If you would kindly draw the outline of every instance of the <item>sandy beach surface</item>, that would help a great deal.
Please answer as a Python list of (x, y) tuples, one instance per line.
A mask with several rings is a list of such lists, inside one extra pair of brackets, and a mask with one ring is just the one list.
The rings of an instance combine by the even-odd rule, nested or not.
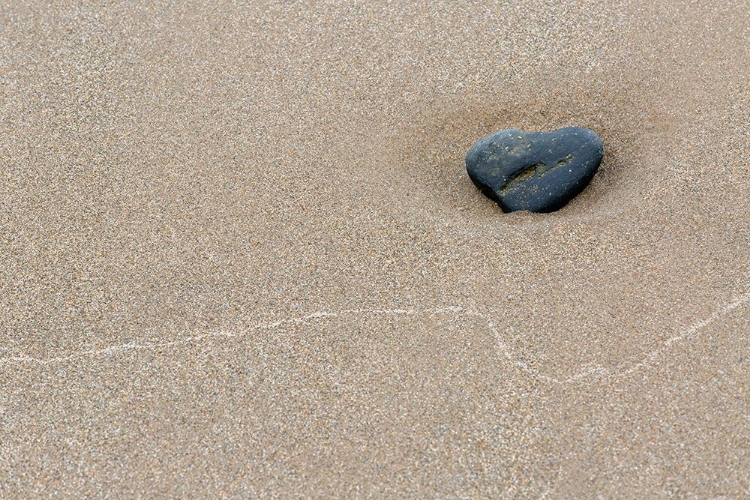
[[(259, 1), (249, 2), (4, 2), (0, 10), (0, 497), (225, 498), (749, 498), (750, 492), (750, 4), (745, 0), (514, 1)], [(475, 140), (505, 127), (546, 132), (563, 126), (589, 126), (605, 141), (605, 160), (589, 188), (558, 213), (503, 213), (470, 183), (463, 157)]]

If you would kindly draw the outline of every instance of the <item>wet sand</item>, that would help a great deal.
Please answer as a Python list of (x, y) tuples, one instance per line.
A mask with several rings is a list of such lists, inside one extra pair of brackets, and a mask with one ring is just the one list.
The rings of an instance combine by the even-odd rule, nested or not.
[[(237, 498), (267, 497), (572, 498), (743, 498), (750, 495), (750, 59), (750, 9), (746, 2), (521, 1), (508, 6), (452, 2), (255, 2), (245, 7), (222, 2), (203, 7), (130, 2), (96, 7), (8, 3), (0, 17), (0, 497)], [(589, 187), (565, 208), (552, 214), (504, 213), (471, 185), (463, 159), (472, 142), (503, 127), (543, 131), (571, 125), (592, 128), (605, 142), (605, 161)]]

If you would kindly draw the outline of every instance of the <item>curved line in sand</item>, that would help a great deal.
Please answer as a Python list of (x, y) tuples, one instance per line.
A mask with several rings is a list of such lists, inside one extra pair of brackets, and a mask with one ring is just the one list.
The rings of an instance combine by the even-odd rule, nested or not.
[[(663, 341), (662, 346), (648, 354), (640, 361), (623, 370), (613, 372), (600, 365), (595, 365), (565, 379), (560, 379), (548, 376), (524, 363), (502, 339), (492, 319), (488, 314), (458, 306), (422, 309), (347, 309), (336, 311), (316, 311), (301, 317), (283, 319), (268, 323), (261, 323), (248, 330), (270, 330), (289, 324), (301, 324), (323, 318), (331, 318), (348, 315), (397, 315), (412, 316), (426, 314), (452, 314), (456, 317), (462, 316), (479, 318), (485, 321), (494, 338), (499, 352), (518, 368), (541, 380), (560, 385), (576, 382), (594, 376), (613, 378), (628, 375), (646, 366), (674, 344), (691, 337), (721, 317), (750, 301), (750, 292), (736, 297), (718, 309), (707, 318), (691, 325), (675, 336)], [(107, 355), (111, 356), (131, 350), (151, 350), (176, 346), (211, 338), (236, 338), (245, 336), (226, 331), (220, 331), (192, 336), (169, 342), (153, 343), (130, 343), (99, 349), (77, 351), (65, 356), (45, 358), (37, 358), (26, 356), (12, 356), (0, 358), (0, 365), (14, 363), (33, 363), (45, 365), (89, 356), (98, 357)]]

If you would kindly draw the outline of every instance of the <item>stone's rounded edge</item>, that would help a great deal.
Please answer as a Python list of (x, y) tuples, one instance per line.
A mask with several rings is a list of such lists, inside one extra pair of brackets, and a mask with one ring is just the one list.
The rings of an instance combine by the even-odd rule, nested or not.
[(593, 156), (590, 160), (582, 163), (577, 169), (581, 174), (561, 196), (557, 201), (544, 208), (540, 213), (549, 213), (559, 210), (565, 206), (576, 197), (583, 192), (593, 179), (600, 166), (603, 159), (603, 144), (598, 136), (592, 131), (585, 129), (591, 133), (590, 138), (596, 141), (593, 143), (585, 143), (584, 149), (592, 146), (596, 150), (588, 152)]
[(591, 129), (587, 128), (579, 127), (570, 127), (580, 130), (583, 134), (587, 135), (590, 142), (596, 144), (603, 152), (603, 142), (596, 132)]
[[(603, 142), (599, 136), (591, 129), (580, 127), (570, 127), (559, 130), (563, 131), (568, 129), (575, 130), (577, 136), (583, 136), (580, 144), (582, 148), (595, 148), (596, 153), (598, 153), (599, 157), (596, 167), (597, 169), (601, 161), (604, 153)], [(592, 149), (591, 154), (595, 153)]]
[(500, 199), (495, 191), (492, 186), (485, 181), (482, 176), (468, 169), (467, 169), (470, 178), (474, 185), (488, 198), (496, 203), (506, 212), (509, 211), (505, 209), (501, 199)]
[(465, 159), (466, 170), (473, 184), (487, 197), (499, 205), (504, 212), (510, 211), (504, 204), (490, 183), (485, 171), (480, 168), (481, 164), (486, 156), (490, 155), (502, 144), (503, 140), (507, 139), (518, 133), (524, 133), (516, 129), (504, 129), (492, 134), (490, 134), (480, 139), (471, 146), (467, 152)]
[[(602, 140), (593, 130), (582, 127), (566, 127), (550, 132), (527, 132), (517, 129), (504, 129), (484, 137), (471, 146), (466, 156), (466, 166), (470, 179), (483, 194), (499, 205), (503, 212), (526, 211), (537, 213), (550, 213), (562, 208), (586, 188), (596, 173), (603, 159), (604, 150)], [(579, 175), (570, 176), (557, 171), (545, 182), (538, 181), (527, 183), (533, 190), (527, 193), (522, 191), (509, 196), (503, 196), (502, 191), (511, 177), (533, 165), (537, 160), (529, 159), (525, 164), (520, 158), (516, 158), (517, 165), (513, 172), (506, 171), (502, 183), (494, 186), (481, 167), (485, 157), (494, 154), (507, 154), (507, 149), (514, 147), (513, 142), (518, 140), (526, 143), (530, 154), (549, 161), (558, 153), (550, 149), (548, 144), (542, 143), (558, 139), (564, 141), (562, 149), (590, 158), (576, 166), (575, 160), (571, 163)], [(564, 187), (553, 194), (549, 190), (549, 183), (556, 178), (560, 178)], [(548, 189), (548, 196), (535, 196), (539, 189)]]

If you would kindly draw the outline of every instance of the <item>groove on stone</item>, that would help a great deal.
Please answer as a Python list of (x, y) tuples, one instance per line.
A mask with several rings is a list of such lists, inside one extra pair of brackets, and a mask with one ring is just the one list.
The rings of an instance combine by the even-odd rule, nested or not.
[(516, 188), (525, 181), (533, 177), (537, 177), (541, 178), (553, 170), (566, 166), (574, 159), (574, 155), (568, 155), (563, 159), (556, 162), (554, 166), (549, 167), (545, 163), (541, 162), (534, 163), (514, 175), (500, 190), (502, 196), (504, 196)]

